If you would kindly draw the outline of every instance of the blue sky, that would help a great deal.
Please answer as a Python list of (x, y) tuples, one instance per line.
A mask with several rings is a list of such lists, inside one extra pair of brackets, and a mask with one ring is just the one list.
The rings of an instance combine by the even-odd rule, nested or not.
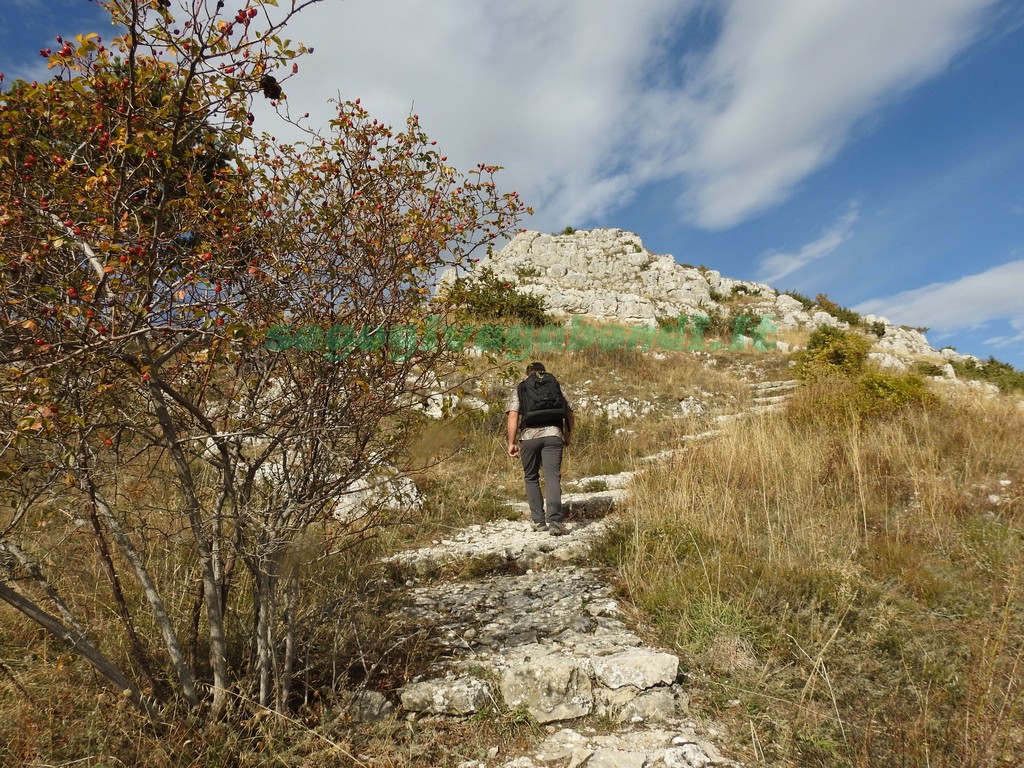
[[(466, 167), (482, 161), (505, 166), (504, 182), (538, 210), (525, 226), (543, 231), (614, 226), (636, 232), (650, 250), (734, 276), (808, 294), (826, 293), (837, 303), (908, 325), (929, 327), (929, 341), (983, 357), (993, 355), (1024, 369), (1024, 4), (1016, 0), (528, 0), (500, 3), (475, 0), (326, 0), (300, 14), (289, 35), (316, 48), (286, 89), (292, 111), (326, 120), (328, 97), (356, 98), (388, 122), (400, 123), (413, 110), (454, 163)], [(43, 62), (36, 53), (57, 35), (107, 29), (102, 13), (89, 0), (0, 0), (0, 70), (9, 77), (37, 75)], [(262, 103), (257, 125), (281, 131)]]

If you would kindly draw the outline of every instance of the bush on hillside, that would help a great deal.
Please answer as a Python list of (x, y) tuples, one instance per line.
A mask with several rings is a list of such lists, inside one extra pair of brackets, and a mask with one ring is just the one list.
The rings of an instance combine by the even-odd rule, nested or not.
[(879, 321), (875, 321), (870, 323), (862, 323), (862, 324), (866, 330), (874, 335), (878, 338), (884, 337), (886, 330), (886, 326), (884, 322)]
[(534, 326), (542, 326), (550, 323), (543, 297), (520, 291), (514, 282), (499, 277), (489, 267), (482, 267), (476, 274), (457, 278), (446, 294), (447, 303), (459, 308), (473, 321), (505, 321)]
[(798, 373), (802, 378), (810, 380), (826, 377), (855, 377), (863, 372), (871, 341), (856, 331), (846, 331), (830, 326), (822, 326), (812, 333), (805, 349), (798, 359)]
[(815, 299), (816, 303), (820, 308), (839, 320), (854, 325), (859, 324), (861, 320), (861, 316), (857, 313), (836, 303), (828, 298), (827, 294), (819, 293)]
[(918, 374), (922, 376), (943, 376), (944, 372), (942, 366), (932, 362), (920, 361), (913, 366), (913, 370)]
[(867, 372), (858, 379), (857, 403), (859, 413), (866, 415), (883, 415), (906, 409), (931, 406), (938, 402), (937, 396), (928, 389), (923, 379), (919, 376), (910, 374), (894, 375), (875, 372)]
[(991, 357), (986, 361), (977, 364), (970, 362), (953, 362), (953, 368), (959, 378), (985, 381), (996, 384), (1002, 392), (1024, 392), (1024, 372), (1017, 370), (1009, 364)]

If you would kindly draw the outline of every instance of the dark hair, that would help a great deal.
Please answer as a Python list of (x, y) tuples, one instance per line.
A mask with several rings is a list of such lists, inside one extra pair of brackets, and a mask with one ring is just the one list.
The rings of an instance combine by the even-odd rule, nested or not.
[(547, 370), (542, 362), (534, 361), (529, 364), (526, 369), (526, 374), (528, 375), (534, 372), (544, 372)]

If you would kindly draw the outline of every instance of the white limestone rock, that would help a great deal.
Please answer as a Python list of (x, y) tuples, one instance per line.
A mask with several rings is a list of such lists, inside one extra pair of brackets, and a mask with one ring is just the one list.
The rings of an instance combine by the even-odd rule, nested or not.
[(595, 751), (586, 764), (587, 768), (646, 768), (649, 764), (646, 753), (605, 748)]
[[(699, 270), (677, 264), (671, 255), (658, 255), (647, 251), (637, 235), (617, 229), (596, 229), (568, 234), (549, 235), (536, 232), (520, 233), (502, 249), (482, 259), (478, 268), (489, 268), (500, 278), (515, 281), (522, 291), (542, 296), (551, 314), (556, 316), (585, 315), (595, 319), (647, 325), (653, 325), (658, 317), (693, 313), (711, 304), (709, 282)], [(752, 283), (744, 289), (755, 295), (767, 288)], [(451, 280), (455, 276), (448, 273), (443, 280)]]
[(900, 357), (931, 356), (937, 355), (936, 351), (930, 345), (922, 332), (914, 329), (898, 326), (887, 325), (883, 336), (879, 338), (875, 345), (877, 349)]
[(891, 354), (883, 352), (870, 352), (867, 356), (869, 360), (875, 363), (880, 369), (900, 373), (905, 372), (909, 369), (909, 365), (902, 359)]
[(342, 692), (339, 696), (339, 701), (342, 712), (355, 722), (368, 723), (379, 722), (393, 716), (395, 711), (395, 706), (381, 693), (369, 690)]
[(459, 678), (440, 680), (430, 680), (410, 684), (401, 689), (400, 695), (402, 706), (405, 710), (412, 712), (445, 715), (467, 715), (477, 713), (493, 700), (490, 684), (475, 677), (464, 676)]
[(337, 500), (332, 511), (332, 516), (340, 521), (352, 520), (369, 511), (382, 509), (392, 511), (422, 509), (423, 498), (412, 479), (399, 473), (397, 469), (382, 466), (371, 475), (357, 480), (350, 485), (345, 494)]
[(647, 649), (638, 648), (627, 650), (607, 656), (597, 657), (592, 660), (595, 676), (600, 683), (609, 688), (616, 689), (628, 685), (640, 690), (644, 690), (659, 685), (670, 685), (678, 673), (679, 659), (672, 654), (657, 652)]
[(819, 310), (811, 315), (810, 320), (810, 324), (815, 327), (828, 326), (839, 328), (848, 328), (848, 324), (839, 320), (827, 312)]
[(672, 691), (666, 688), (659, 688), (649, 690), (626, 703), (619, 711), (616, 719), (620, 722), (628, 723), (651, 722), (669, 722), (676, 714), (676, 701)]
[(524, 706), (540, 724), (586, 716), (593, 710), (594, 700), (590, 675), (575, 659), (553, 654), (512, 666), (503, 672), (500, 681), (500, 690), (506, 704), (512, 708)]
[(684, 745), (666, 750), (664, 757), (665, 768), (703, 768), (713, 763), (712, 759), (696, 744), (684, 744)]

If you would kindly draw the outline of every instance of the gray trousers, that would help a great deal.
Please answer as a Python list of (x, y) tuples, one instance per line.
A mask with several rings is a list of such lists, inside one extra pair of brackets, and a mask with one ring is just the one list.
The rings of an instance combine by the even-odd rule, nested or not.
[[(561, 503), (561, 465), (563, 449), (563, 439), (555, 436), (519, 441), (520, 454), (524, 472), (525, 488), (532, 521), (536, 523), (564, 523), (564, 514)], [(541, 493), (539, 478), (541, 466), (543, 466), (545, 490), (544, 497)]]

